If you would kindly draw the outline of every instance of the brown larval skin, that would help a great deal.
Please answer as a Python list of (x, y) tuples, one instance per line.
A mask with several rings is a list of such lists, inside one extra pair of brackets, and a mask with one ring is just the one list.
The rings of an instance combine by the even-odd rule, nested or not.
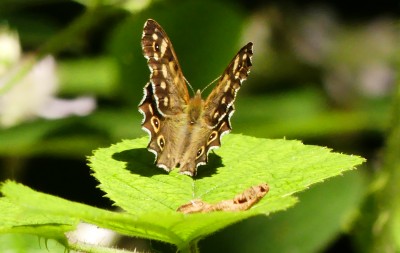
[(263, 183), (249, 188), (244, 191), (244, 192), (237, 195), (232, 199), (224, 200), (214, 204), (210, 204), (198, 199), (193, 200), (188, 203), (181, 206), (176, 210), (185, 214), (194, 213), (205, 213), (219, 211), (241, 211), (248, 210), (263, 198), (269, 191), (269, 186), (265, 183)]

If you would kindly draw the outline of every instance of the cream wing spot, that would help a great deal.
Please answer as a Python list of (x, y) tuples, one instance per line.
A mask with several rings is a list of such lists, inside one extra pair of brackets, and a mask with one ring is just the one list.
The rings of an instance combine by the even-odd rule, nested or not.
[(161, 44), (160, 49), (161, 55), (165, 55), (164, 54), (168, 46), (168, 44), (164, 39)]
[(224, 88), (224, 92), (226, 92), (230, 89), (231, 83), (231, 82), (232, 81), (228, 80), (225, 87)]
[(165, 81), (161, 81), (160, 86), (164, 91), (167, 87), (167, 86)]
[(219, 113), (217, 112), (215, 112), (213, 116), (214, 120), (215, 119), (219, 117)]
[(168, 72), (167, 67), (164, 63), (162, 66), (162, 74), (164, 78), (167, 78)]
[(163, 103), (164, 106), (167, 107), (169, 102), (169, 101), (168, 97), (165, 97)]
[(236, 71), (237, 67), (238, 67), (239, 61), (240, 60), (239, 57), (236, 57), (234, 61), (233, 69), (231, 70)]

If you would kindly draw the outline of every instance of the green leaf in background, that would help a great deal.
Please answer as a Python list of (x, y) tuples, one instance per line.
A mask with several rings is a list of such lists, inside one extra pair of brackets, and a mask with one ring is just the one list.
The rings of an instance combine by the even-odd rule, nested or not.
[[(59, 77), (61, 81), (60, 92), (63, 95), (68, 95), (85, 94), (96, 95), (109, 98), (115, 95), (117, 89), (118, 73), (117, 65), (114, 59), (107, 57), (100, 57), (93, 59), (89, 58), (85, 59), (64, 61), (59, 61), (58, 71)], [(88, 75), (88, 73), (97, 73), (93, 74)]]
[[(329, 108), (327, 102), (324, 98), (324, 94), (317, 90), (309, 88), (305, 90), (298, 90), (287, 92), (283, 94), (275, 94), (260, 96), (239, 96), (235, 105), (236, 110), (235, 115), (232, 119), (232, 124), (236, 133), (252, 133), (255, 137), (272, 138), (280, 138), (284, 136), (288, 138), (298, 138), (305, 139), (327, 137), (353, 133), (358, 133), (364, 131), (375, 131), (380, 132), (384, 130), (387, 126), (389, 115), (388, 111), (389, 105), (387, 102), (382, 103), (378, 102), (372, 103), (370, 105), (351, 110), (342, 110)], [(249, 87), (246, 83), (245, 90)]]
[[(195, 179), (174, 171), (168, 174), (153, 165), (153, 155), (146, 150), (147, 137), (133, 140), (126, 140), (107, 148), (98, 149), (89, 160), (95, 177), (100, 181), (100, 187), (115, 204), (124, 209), (127, 213), (116, 213), (65, 200), (52, 196), (36, 192), (26, 187), (10, 182), (3, 185), (2, 189), (5, 199), (26, 211), (39, 214), (44, 212), (50, 217), (76, 219), (114, 230), (122, 234), (143, 237), (167, 242), (175, 245), (184, 252), (188, 251), (192, 244), (208, 235), (229, 225), (252, 216), (284, 210), (296, 203), (297, 199), (291, 195), (327, 178), (334, 176), (351, 169), (365, 160), (361, 157), (332, 153), (329, 149), (315, 146), (307, 146), (298, 141), (262, 139), (232, 134), (224, 138), (224, 146), (215, 154), (211, 154), (209, 164), (200, 168)], [(186, 215), (176, 212), (177, 208), (193, 199), (199, 198), (206, 202), (213, 203), (232, 198), (246, 189), (261, 183), (268, 183), (271, 191), (259, 202), (248, 211), (240, 212), (218, 212)]]

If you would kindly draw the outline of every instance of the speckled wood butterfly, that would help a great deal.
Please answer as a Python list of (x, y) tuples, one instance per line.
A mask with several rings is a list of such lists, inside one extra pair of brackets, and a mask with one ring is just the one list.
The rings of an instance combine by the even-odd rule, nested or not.
[(251, 58), (253, 54), (251, 42), (244, 46), (236, 55), (220, 77), (217, 84), (205, 101), (201, 97), (201, 91), (197, 91), (194, 97), (190, 98), (186, 82), (171, 42), (166, 33), (156, 21), (149, 19), (145, 23), (141, 42), (143, 53), (147, 60), (151, 72), (150, 81), (144, 88), (144, 96), (139, 105), (139, 110), (143, 115), (142, 127), (150, 136), (150, 141), (147, 149), (156, 155), (156, 165), (170, 172), (174, 167), (179, 167), (181, 173), (194, 176), (199, 165), (203, 165), (207, 163), (209, 151), (221, 145), (221, 137), (231, 130), (230, 119), (234, 112), (234, 103), (237, 92), (240, 88), (242, 83), (247, 77), (251, 66)]

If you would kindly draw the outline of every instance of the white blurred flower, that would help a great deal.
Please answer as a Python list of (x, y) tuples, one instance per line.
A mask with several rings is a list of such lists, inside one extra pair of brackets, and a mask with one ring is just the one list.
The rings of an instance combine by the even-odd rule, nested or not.
[(326, 88), (333, 99), (343, 105), (350, 104), (357, 100), (357, 96), (373, 99), (386, 97), (392, 92), (395, 82), (395, 77), (396, 73), (393, 64), (393, 56), (397, 54), (398, 49), (397, 42), (399, 38), (396, 28), (392, 24), (392, 20), (381, 18), (361, 26), (353, 27), (353, 26), (342, 29), (340, 37), (336, 40), (334, 51), (326, 58), (332, 60), (326, 64), (329, 66), (324, 79)]
[(69, 232), (68, 231), (67, 236), (68, 240), (72, 243), (81, 243), (90, 244), (98, 246), (111, 246), (119, 239), (119, 235), (113, 231), (107, 229), (101, 228), (91, 224), (85, 223), (79, 223), (75, 231)]
[(21, 50), (19, 42), (18, 34), (7, 30), (7, 28), (1, 28), (0, 26), (0, 77), (13, 65), (20, 59), (21, 55)]
[[(9, 127), (15, 125), (27, 119), (33, 118), (37, 115), (38, 111), (47, 106), (49, 99), (53, 97), (56, 92), (58, 85), (58, 79), (55, 72), (55, 61), (53, 57), (48, 56), (33, 66), (30, 72), (23, 77), (20, 81), (12, 86), (4, 95), (0, 96), (0, 122), (2, 126)], [(0, 87), (4, 86), (21, 68), (23, 64), (21, 63), (0, 78)]]
[(377, 62), (373, 62), (366, 64), (362, 68), (360, 72), (360, 77), (359, 79), (361, 92), (368, 97), (383, 97), (389, 93), (392, 89), (396, 79), (395, 80), (396, 73), (393, 67), (389, 63), (382, 61)]
[[(147, 8), (151, 4), (152, 0), (126, 0), (122, 1), (118, 0), (106, 0), (101, 2), (102, 5), (111, 5), (113, 6), (122, 8), (133, 13), (135, 13), (143, 10)], [(90, 8), (94, 8), (98, 6), (100, 3), (96, 0), (74, 0), (77, 2)]]
[(289, 37), (292, 43), (294, 53), (301, 59), (312, 64), (320, 64), (328, 54), (332, 51), (338, 30), (338, 24), (332, 12), (327, 8), (320, 6), (308, 10), (304, 10), (300, 19), (299, 19), (295, 28)]
[[(58, 90), (59, 84), (55, 59), (51, 56), (46, 56), (32, 67), (17, 83), (13, 83), (10, 88), (7, 87), (5, 93), (0, 95), (0, 126), (5, 127), (10, 127), (18, 124), (24, 121), (39, 117), (54, 119), (66, 117), (72, 115), (78, 115), (82, 116), (90, 113), (95, 109), (96, 105), (95, 99), (91, 97), (85, 97), (69, 100), (59, 99), (55, 97)], [(12, 33), (1, 33), (4, 30), (0, 29), (0, 51), (0, 63), (5, 63), (0, 65), (0, 90), (6, 86), (17, 75), (23, 73), (22, 69), (26, 67), (26, 63), (32, 59), (21, 59), (20, 46), (18, 40), (18, 36)]]
[(395, 70), (393, 64), (393, 56), (398, 54), (398, 46), (399, 36), (393, 20), (386, 18), (379, 18), (367, 23), (359, 24), (340, 24), (329, 9), (325, 8), (306, 10), (299, 19), (298, 25), (292, 34), (291, 39), (295, 54), (301, 59), (309, 64), (322, 68), (324, 73), (323, 81), (329, 95), (339, 104), (346, 105), (354, 102), (356, 97), (373, 99), (387, 96), (391, 93), (395, 82)]
[(66, 117), (70, 115), (84, 116), (89, 114), (96, 108), (96, 104), (93, 97), (87, 96), (83, 96), (75, 99), (70, 99), (50, 98), (46, 107), (43, 107), (37, 112), (39, 116), (48, 119), (57, 119)]

